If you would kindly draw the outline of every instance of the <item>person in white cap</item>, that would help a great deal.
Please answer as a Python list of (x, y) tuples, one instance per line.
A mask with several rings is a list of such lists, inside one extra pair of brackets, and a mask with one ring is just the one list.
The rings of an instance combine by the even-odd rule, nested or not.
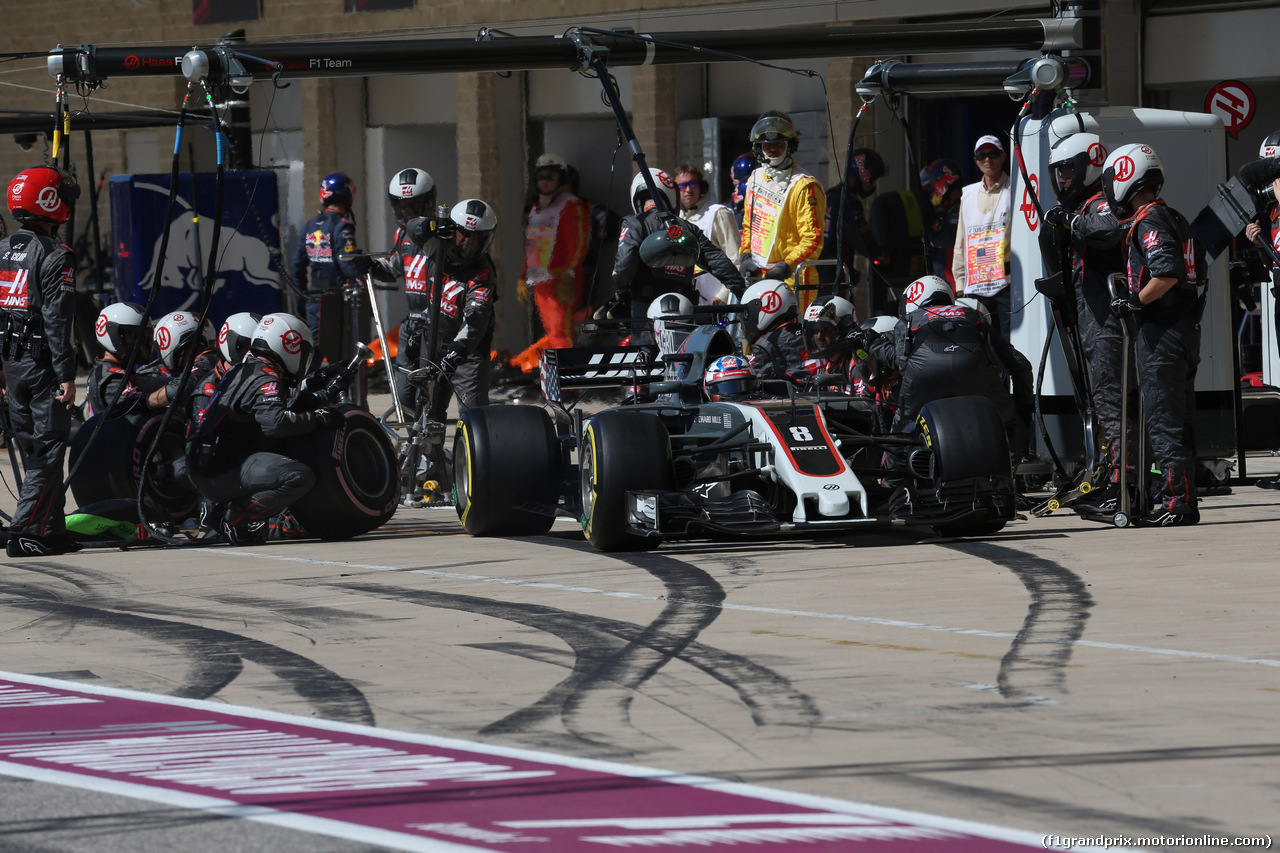
[(1005, 170), (1005, 146), (996, 135), (983, 135), (974, 145), (974, 160), (982, 174), (982, 180), (963, 187), (952, 268), (958, 294), (974, 297), (986, 305), (1007, 340), (1011, 332), (1012, 310), (1009, 270), (1009, 243), (1012, 206), (1011, 187)]

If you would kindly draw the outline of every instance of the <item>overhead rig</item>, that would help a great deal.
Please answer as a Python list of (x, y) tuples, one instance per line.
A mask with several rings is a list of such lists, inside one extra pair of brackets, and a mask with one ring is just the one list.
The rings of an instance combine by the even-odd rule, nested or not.
[[(576, 26), (557, 36), (505, 36), (486, 26), (472, 39), (404, 39), (279, 42), (275, 43), (112, 47), (60, 45), (48, 54), (47, 65), (50, 75), (70, 83), (93, 86), (113, 77), (185, 76), (193, 82), (206, 78), (241, 87), (258, 80), (528, 70), (589, 70), (595, 57), (606, 56), (611, 67), (692, 64), (733, 61), (908, 55), (986, 50), (1079, 51), (1085, 47), (1085, 18), (1064, 17), (995, 21), (866, 26), (785, 28), (636, 34), (628, 30), (601, 30)], [(1023, 63), (1007, 73), (1015, 74)]]

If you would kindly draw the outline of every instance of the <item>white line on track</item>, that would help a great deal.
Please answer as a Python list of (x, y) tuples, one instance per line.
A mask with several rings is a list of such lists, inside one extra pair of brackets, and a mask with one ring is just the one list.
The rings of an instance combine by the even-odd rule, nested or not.
[[(205, 553), (219, 555), (391, 572), (420, 574), (459, 580), (553, 590), (637, 600), (672, 601), (717, 609), (862, 623), (891, 627), (1012, 640), (1016, 633), (947, 626), (867, 616), (774, 608), (724, 602), (716, 604), (692, 600), (557, 584), (432, 570), (273, 555), (252, 551), (237, 551), (209, 549)], [(1058, 638), (1032, 638), (1032, 642), (1061, 644), (1171, 657), (1178, 657), (1280, 668), (1280, 660), (1086, 640), (1071, 641)]]

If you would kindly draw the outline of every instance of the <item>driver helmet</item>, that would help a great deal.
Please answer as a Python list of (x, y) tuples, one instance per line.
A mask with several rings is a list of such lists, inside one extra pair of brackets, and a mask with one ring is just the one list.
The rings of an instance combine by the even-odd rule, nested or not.
[(797, 305), (794, 293), (785, 282), (767, 279), (758, 282), (747, 289), (741, 299), (742, 319), (748, 342), (752, 343), (775, 328), (797, 317)]
[(239, 312), (228, 317), (220, 329), (217, 339), (217, 344), (223, 360), (232, 364), (242, 361), (248, 351), (253, 335), (262, 317), (259, 313)]
[(171, 372), (181, 367), (181, 360), (189, 346), (194, 345), (197, 352), (206, 350), (212, 345), (213, 337), (209, 322), (200, 323), (198, 317), (190, 312), (179, 311), (169, 314), (156, 323), (153, 338), (155, 347), (163, 366)]
[(497, 222), (496, 214), (490, 205), (479, 199), (472, 198), (461, 201), (454, 205), (450, 212), (450, 218), (456, 227), (455, 237), (446, 250), (450, 260), (460, 263), (475, 260), (487, 253), (493, 241)]
[(290, 314), (281, 312), (264, 315), (253, 334), (249, 349), (251, 354), (266, 358), (276, 364), (288, 377), (296, 379), (304, 375), (310, 365), (314, 346), (310, 330), (305, 322)]
[[(790, 117), (786, 113), (772, 110), (762, 114), (752, 128), (749, 137), (756, 160), (776, 168), (781, 168), (792, 158), (798, 148), (800, 135)], [(787, 143), (785, 151), (782, 155), (771, 158), (765, 156), (763, 149), (764, 143), (782, 141)]]
[(875, 189), (876, 181), (886, 174), (886, 168), (882, 158), (874, 149), (860, 148), (851, 151), (846, 178), (856, 178), (861, 197), (869, 196)]
[(818, 299), (809, 305), (804, 314), (804, 328), (806, 349), (810, 356), (829, 358), (848, 347), (847, 335), (855, 325), (855, 312), (853, 304), (842, 297), (832, 295)]
[(955, 299), (955, 305), (967, 308), (978, 312), (986, 323), (990, 324), (991, 320), (991, 313), (989, 308), (980, 300), (974, 297), (965, 296)]
[(951, 188), (961, 182), (962, 170), (958, 161), (943, 158), (935, 160), (919, 172), (919, 176), (922, 188), (934, 208), (938, 210), (950, 209), (959, 199), (956, 194), (948, 204), (948, 198)]
[(319, 200), (322, 206), (337, 203), (349, 207), (353, 204), (355, 185), (351, 178), (342, 172), (335, 172), (327, 175), (320, 181), (319, 190)]
[(672, 319), (679, 317), (689, 317), (693, 316), (694, 306), (690, 299), (681, 293), (670, 292), (658, 296), (649, 304), (646, 314), (652, 325), (654, 336), (663, 352), (675, 352), (673, 334), (687, 331), (691, 324)]
[(143, 306), (130, 302), (117, 302), (106, 307), (100, 312), (95, 324), (96, 339), (105, 351), (115, 356), (127, 356), (132, 349), (139, 332), (147, 327), (147, 318)]
[(35, 220), (57, 225), (65, 222), (70, 218), (72, 206), (80, 193), (76, 179), (71, 173), (59, 168), (42, 166), (24, 170), (14, 177), (8, 187), (8, 209), (17, 221), (24, 222)]
[(1162, 162), (1152, 146), (1136, 143), (1122, 146), (1113, 151), (1105, 162), (1102, 176), (1104, 192), (1114, 215), (1121, 220), (1129, 219), (1134, 213), (1131, 200), (1139, 190), (1147, 189), (1158, 195), (1163, 187), (1164, 179)]
[(933, 306), (953, 304), (955, 299), (954, 293), (950, 285), (943, 279), (934, 275), (927, 275), (913, 281), (904, 291), (903, 296), (904, 307), (903, 312), (904, 316), (912, 312)]
[(758, 381), (746, 359), (737, 355), (721, 356), (711, 363), (704, 373), (704, 390), (708, 399), (714, 402), (724, 402), (743, 399), (753, 396), (757, 393)]
[(388, 188), (389, 201), (397, 223), (401, 225), (411, 219), (432, 214), (436, 205), (437, 189), (433, 177), (424, 169), (411, 167), (398, 172), (391, 178)]
[[(649, 172), (655, 185), (666, 201), (667, 211), (674, 212), (678, 209), (678, 200), (676, 183), (664, 170), (650, 168)], [(644, 213), (644, 202), (650, 198), (649, 190), (642, 173), (638, 173), (632, 180), (630, 191), (633, 212), (638, 215)]]
[(1055, 191), (1060, 202), (1065, 206), (1074, 209), (1084, 198), (1087, 189), (1101, 181), (1104, 164), (1107, 160), (1108, 150), (1096, 133), (1086, 132), (1077, 132), (1056, 141), (1051, 150), (1048, 164)]

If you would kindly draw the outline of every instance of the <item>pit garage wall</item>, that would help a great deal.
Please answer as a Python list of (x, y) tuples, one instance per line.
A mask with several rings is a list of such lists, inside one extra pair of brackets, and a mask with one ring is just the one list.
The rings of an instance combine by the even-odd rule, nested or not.
[[(1177, 110), (1202, 111), (1207, 93), (1215, 84), (1232, 79), (1246, 84), (1254, 93), (1256, 106), (1253, 118), (1234, 137), (1226, 136), (1227, 176), (1234, 175), (1242, 165), (1257, 158), (1260, 144), (1266, 136), (1280, 127), (1280, 86), (1276, 56), (1275, 34), (1280, 31), (1280, 7), (1152, 17), (1145, 21), (1143, 80), (1149, 105)], [(1264, 382), (1280, 385), (1280, 366), (1274, 321), (1274, 301), (1269, 287), (1262, 287), (1259, 317)], [(1169, 182), (1177, 181), (1178, 175), (1168, 175)]]

